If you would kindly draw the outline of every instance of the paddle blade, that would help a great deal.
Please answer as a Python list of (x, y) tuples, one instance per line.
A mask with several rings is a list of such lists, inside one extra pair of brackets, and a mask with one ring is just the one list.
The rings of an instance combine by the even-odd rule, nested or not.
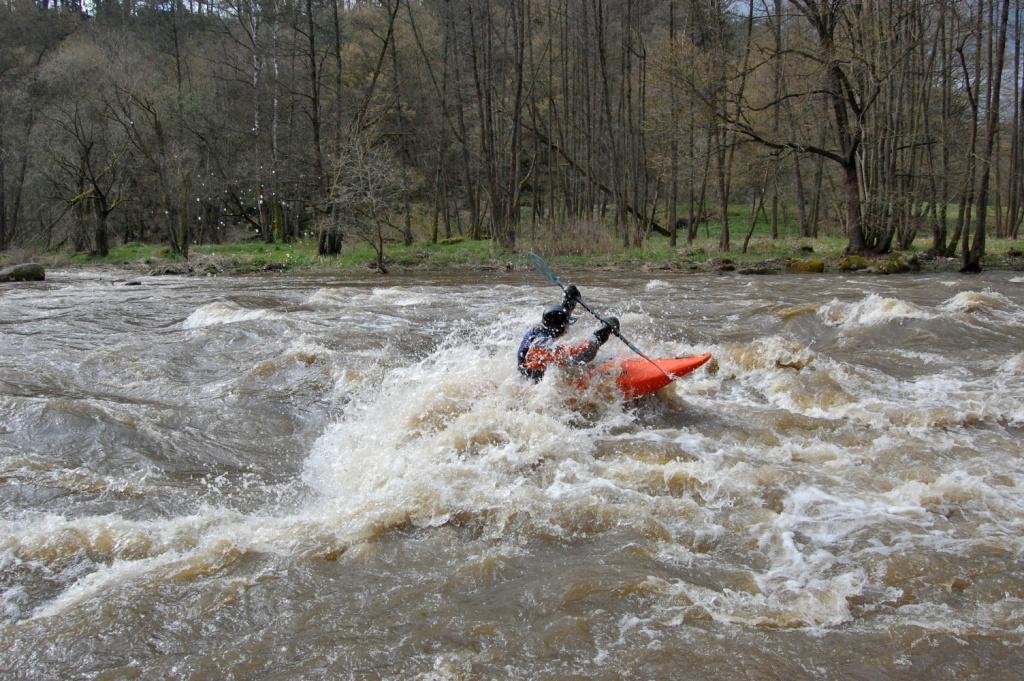
[(564, 290), (565, 288), (560, 280), (541, 257), (535, 253), (531, 253), (531, 257), (536, 270), (549, 281), (557, 285)]

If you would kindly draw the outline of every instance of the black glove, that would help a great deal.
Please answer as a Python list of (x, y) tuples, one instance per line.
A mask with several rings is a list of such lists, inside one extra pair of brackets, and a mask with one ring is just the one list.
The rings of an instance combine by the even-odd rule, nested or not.
[(565, 290), (565, 296), (563, 302), (563, 307), (571, 314), (581, 297), (578, 288), (573, 284), (569, 284)]
[(617, 333), (619, 329), (619, 320), (615, 317), (609, 317), (604, 324), (595, 331), (594, 335), (601, 344), (605, 343), (612, 333)]

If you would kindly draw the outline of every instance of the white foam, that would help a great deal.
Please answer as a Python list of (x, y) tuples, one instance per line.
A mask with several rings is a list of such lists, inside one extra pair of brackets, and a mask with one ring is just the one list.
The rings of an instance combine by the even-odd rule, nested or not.
[(948, 312), (971, 313), (981, 310), (998, 309), (1004, 309), (1012, 306), (1012, 302), (1005, 295), (987, 289), (983, 291), (961, 291), (940, 305), (940, 309)]
[(987, 497), (994, 502), (993, 489), (981, 478), (961, 470), (957, 470), (940, 476), (934, 482), (909, 481), (894, 488), (884, 496), (896, 503), (913, 506), (926, 512), (936, 506), (950, 504), (958, 506), (968, 506)]
[(1007, 359), (1000, 367), (1000, 372), (1014, 376), (1024, 376), (1024, 352), (1020, 352)]
[(355, 305), (381, 305), (399, 307), (405, 307), (430, 304), (441, 299), (439, 295), (424, 287), (379, 287), (368, 290), (360, 288), (345, 287), (319, 288), (307, 297), (306, 304), (314, 306), (351, 307)]
[(192, 330), (218, 325), (229, 324), (255, 320), (275, 318), (282, 318), (281, 314), (265, 309), (248, 309), (231, 302), (223, 301), (218, 301), (201, 306), (189, 315), (182, 323), (182, 328)]
[(524, 468), (548, 457), (560, 458), (568, 448), (581, 453), (590, 450), (584, 438), (566, 423), (572, 413), (559, 403), (560, 393), (551, 379), (535, 387), (524, 383), (505, 358), (476, 357), (476, 361), (463, 356), (464, 363), (451, 362), (441, 368), (433, 363), (391, 373), (375, 398), (363, 401), (322, 436), (306, 464), (305, 481), (336, 508), (406, 513), (416, 522), (429, 523), (432, 519), (466, 506), (480, 508), (506, 502), (522, 482), (519, 475)]
[(859, 301), (846, 303), (835, 299), (818, 310), (818, 315), (823, 318), (828, 325), (846, 327), (871, 326), (913, 319), (931, 319), (935, 316), (914, 304), (900, 299), (883, 297), (873, 293)]
[(345, 287), (337, 287), (333, 288), (319, 288), (309, 295), (304, 302), (304, 304), (316, 307), (325, 306), (347, 306), (351, 303), (354, 296), (363, 294), (359, 293), (357, 289)]
[(134, 580), (156, 568), (164, 566), (179, 558), (178, 554), (167, 553), (155, 557), (137, 560), (117, 561), (80, 579), (54, 599), (35, 609), (32, 614), (32, 619), (54, 617), (82, 602), (97, 596), (107, 589)]
[(650, 291), (661, 290), (671, 288), (671, 285), (662, 280), (654, 279), (647, 282), (644, 287), (646, 291)]
[(51, 617), (128, 582), (153, 578), (158, 581), (218, 572), (249, 551), (294, 555), (336, 546), (337, 542), (354, 541), (365, 527), (351, 525), (351, 519), (331, 514), (303, 512), (278, 516), (248, 516), (217, 508), (209, 508), (200, 513), (158, 520), (134, 520), (115, 515), (71, 518), (49, 515), (5, 523), (0, 527), (1, 549), (15, 556), (23, 556), (43, 564), (58, 564), (87, 554), (100, 562), (80, 575), (69, 574), (73, 581), (54, 599), (36, 607), (31, 616), (35, 618)]
[(916, 351), (896, 347), (889, 350), (893, 355), (906, 359), (917, 360), (932, 367), (947, 366), (951, 364), (950, 360), (940, 353)]
[(400, 307), (408, 306), (423, 305), (429, 304), (438, 300), (438, 296), (422, 290), (413, 289), (409, 289), (402, 287), (391, 287), (387, 288), (374, 288), (371, 295), (376, 299), (381, 300)]
[(677, 596), (682, 596), (695, 607), (701, 608), (716, 621), (727, 624), (776, 628), (808, 627), (813, 628), (837, 626), (852, 619), (847, 598), (860, 594), (868, 579), (863, 571), (855, 570), (824, 578), (813, 580), (799, 586), (774, 588), (768, 593), (752, 593), (740, 590), (725, 589), (720, 591), (678, 580), (671, 585), (670, 592)]
[(4, 590), (0, 598), (3, 604), (4, 615), (7, 620), (16, 620), (22, 617), (23, 610), (29, 600), (29, 596), (24, 587), (19, 586), (15, 586), (8, 589)]

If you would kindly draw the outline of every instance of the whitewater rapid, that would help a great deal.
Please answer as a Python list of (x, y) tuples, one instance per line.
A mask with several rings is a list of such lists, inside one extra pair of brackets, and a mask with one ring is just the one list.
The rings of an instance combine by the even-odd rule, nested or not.
[[(610, 276), (579, 282), (589, 303), (618, 316), (629, 337), (653, 357), (712, 352), (713, 363), (637, 404), (576, 391), (556, 370), (537, 386), (520, 379), (512, 359), (520, 336), (555, 293), (526, 275), (463, 276), (323, 281), (312, 278), (145, 279), (142, 286), (121, 290), (106, 279), (61, 273), (44, 285), (0, 289), (0, 569), (0, 665), (33, 678), (74, 675), (240, 676), (425, 678), (587, 676), (667, 678), (684, 663), (702, 678), (849, 678), (849, 673), (936, 679), (946, 667), (984, 678), (1013, 678), (1024, 641), (1024, 289), (1015, 276), (997, 273), (978, 278)], [(597, 324), (583, 318), (571, 331), (582, 338)], [(629, 352), (611, 341), (601, 356)]]

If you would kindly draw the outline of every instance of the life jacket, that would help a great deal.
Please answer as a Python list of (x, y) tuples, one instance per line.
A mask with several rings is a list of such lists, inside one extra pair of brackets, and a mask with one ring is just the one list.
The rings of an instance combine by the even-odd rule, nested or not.
[(535, 381), (540, 381), (550, 363), (564, 366), (570, 364), (585, 364), (594, 358), (601, 344), (595, 340), (587, 340), (573, 345), (558, 343), (550, 330), (538, 324), (528, 330), (524, 336), (517, 354), (517, 363), (520, 373)]

